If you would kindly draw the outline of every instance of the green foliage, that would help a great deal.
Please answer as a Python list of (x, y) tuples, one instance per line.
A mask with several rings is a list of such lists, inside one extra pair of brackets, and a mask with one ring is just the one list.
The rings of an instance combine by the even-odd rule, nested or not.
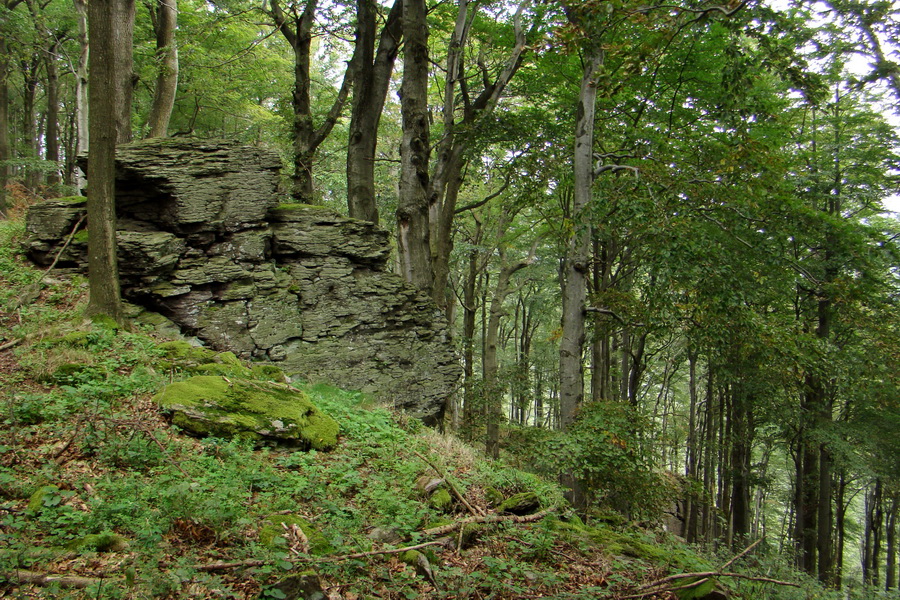
[(613, 508), (635, 518), (646, 517), (653, 518), (673, 496), (676, 490), (668, 488), (665, 478), (654, 470), (653, 457), (646, 454), (641, 443), (642, 429), (645, 425), (638, 414), (625, 404), (617, 402), (598, 402), (585, 405), (573, 426), (566, 433), (541, 429), (519, 429), (510, 437), (509, 454), (519, 458), (522, 464), (546, 476), (555, 477), (569, 472), (581, 481), (595, 506)]

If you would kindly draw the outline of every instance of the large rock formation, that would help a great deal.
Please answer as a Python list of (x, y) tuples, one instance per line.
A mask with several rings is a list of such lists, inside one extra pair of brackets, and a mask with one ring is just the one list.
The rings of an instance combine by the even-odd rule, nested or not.
[[(139, 142), (118, 147), (116, 193), (119, 253), (123, 295), (132, 302), (162, 314), (215, 349), (231, 350), (242, 357), (273, 361), (288, 373), (369, 393), (384, 401), (405, 409), (429, 422), (437, 422), (459, 376), (459, 366), (449, 346), (445, 321), (428, 298), (388, 271), (389, 246), (386, 232), (368, 223), (346, 218), (324, 207), (278, 203), (277, 187), (279, 163), (274, 153), (230, 142), (172, 139)], [(82, 199), (62, 199), (33, 206), (27, 218), (29, 256), (40, 265), (50, 264), (86, 210)], [(60, 255), (59, 266), (86, 268), (86, 236), (82, 231)]]

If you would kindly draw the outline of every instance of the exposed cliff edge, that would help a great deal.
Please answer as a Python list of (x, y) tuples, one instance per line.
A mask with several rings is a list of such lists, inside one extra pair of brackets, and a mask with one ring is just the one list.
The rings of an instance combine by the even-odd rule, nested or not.
[[(287, 373), (367, 392), (430, 423), (437, 422), (461, 372), (450, 348), (445, 320), (429, 299), (388, 270), (388, 234), (369, 223), (343, 217), (324, 207), (278, 203), (277, 184), (280, 163), (273, 152), (226, 141), (170, 139), (138, 142), (118, 147), (116, 187), (119, 253), (123, 296), (132, 302), (162, 314), (215, 349), (232, 351), (243, 357), (274, 361)], [(38, 264), (49, 265), (86, 210), (83, 199), (61, 199), (34, 205), (27, 216), (28, 254)], [(59, 267), (86, 268), (87, 236), (80, 232), (60, 256)]]

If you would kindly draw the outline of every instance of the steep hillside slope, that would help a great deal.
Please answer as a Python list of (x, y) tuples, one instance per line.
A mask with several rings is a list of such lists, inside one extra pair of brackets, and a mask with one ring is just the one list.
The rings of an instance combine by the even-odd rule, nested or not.
[[(585, 525), (567, 506), (557, 485), (490, 460), (448, 435), (437, 434), (404, 414), (370, 406), (364, 394), (285, 381), (276, 370), (254, 368), (230, 355), (173, 343), (139, 321), (126, 330), (105, 322), (85, 322), (81, 314), (85, 283), (77, 277), (64, 279), (29, 268), (15, 250), (22, 224), (2, 222), (0, 232), (0, 451), (0, 593), (16, 598), (393, 598), (669, 598), (680, 597), (807, 598), (813, 583), (772, 582), (790, 576), (757, 555), (726, 563), (727, 558), (705, 557), (656, 530), (598, 522)], [(198, 375), (234, 382), (271, 382), (300, 394), (339, 424), (337, 443), (331, 451), (306, 450), (237, 439), (190, 437), (171, 423), (152, 398), (166, 385)], [(740, 571), (726, 577), (683, 574)]]

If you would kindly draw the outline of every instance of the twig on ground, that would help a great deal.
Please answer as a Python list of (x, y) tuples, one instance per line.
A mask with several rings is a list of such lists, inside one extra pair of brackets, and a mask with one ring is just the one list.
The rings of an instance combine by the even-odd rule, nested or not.
[(0, 352), (11, 348), (17, 345), (25, 340), (25, 338), (17, 338), (5, 343), (0, 346)]
[(54, 584), (66, 588), (77, 588), (82, 589), (94, 584), (98, 583), (104, 580), (103, 578), (92, 578), (76, 576), (67, 576), (23, 570), (14, 570), (5, 575), (19, 583), (41, 586), (48, 586)]

